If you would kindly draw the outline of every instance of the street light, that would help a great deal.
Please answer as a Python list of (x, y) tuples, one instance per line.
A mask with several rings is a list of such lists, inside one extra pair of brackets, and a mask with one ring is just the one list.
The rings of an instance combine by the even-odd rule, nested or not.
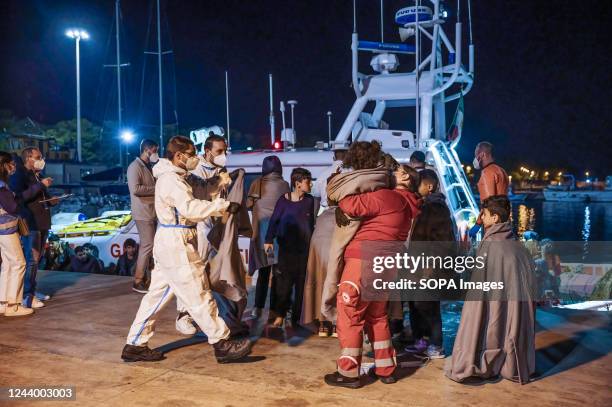
[(135, 135), (132, 130), (128, 129), (125, 129), (121, 131), (120, 136), (121, 140), (126, 144), (125, 149), (126, 154), (126, 158), (125, 163), (126, 161), (126, 168), (129, 163), (129, 150), (128, 145), (132, 143), (135, 139)]
[(65, 34), (68, 37), (75, 40), (76, 56), (76, 99), (77, 111), (77, 156), (78, 162), (82, 162), (81, 134), (81, 124), (80, 101), (80, 43), (81, 39), (86, 40), (90, 38), (89, 34), (85, 30), (79, 29), (68, 29)]

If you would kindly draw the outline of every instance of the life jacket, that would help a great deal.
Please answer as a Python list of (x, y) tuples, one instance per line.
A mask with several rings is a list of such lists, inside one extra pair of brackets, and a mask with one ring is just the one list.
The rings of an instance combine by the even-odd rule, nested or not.
[[(9, 235), (17, 232), (18, 228), (17, 223), (18, 225), (18, 218), (15, 216), (8, 213), (5, 209), (0, 206), (0, 235)], [(8, 185), (4, 181), (0, 181), (0, 189), (4, 189), (4, 188), (8, 189)]]

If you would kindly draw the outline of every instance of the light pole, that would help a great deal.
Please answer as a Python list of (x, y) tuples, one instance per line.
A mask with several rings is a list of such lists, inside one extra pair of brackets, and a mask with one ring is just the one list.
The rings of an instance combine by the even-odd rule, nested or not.
[(81, 124), (80, 101), (80, 41), (81, 39), (85, 40), (89, 39), (89, 34), (85, 30), (79, 29), (71, 29), (66, 31), (66, 36), (70, 38), (75, 40), (76, 50), (76, 96), (77, 118), (77, 156), (78, 162), (82, 162), (81, 134)]
[(332, 112), (330, 111), (327, 112), (328, 122), (328, 145), (331, 149), (331, 120)]
[(294, 134), (295, 134), (294, 119), (294, 107), (299, 103), (295, 100), (290, 100), (287, 102), (291, 107), (291, 127)]

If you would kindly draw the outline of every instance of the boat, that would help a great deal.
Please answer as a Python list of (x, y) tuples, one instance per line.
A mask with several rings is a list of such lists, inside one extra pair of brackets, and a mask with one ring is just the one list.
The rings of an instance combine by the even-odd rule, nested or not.
[(612, 176), (607, 176), (605, 189), (601, 190), (592, 187), (588, 188), (577, 188), (575, 178), (572, 174), (562, 174), (561, 179), (557, 185), (550, 185), (544, 189), (543, 193), (546, 200), (551, 201), (574, 202), (612, 202)]
[[(293, 148), (296, 135), (294, 129), (283, 129), (282, 135), (288, 134), (292, 137), (277, 139), (275, 135), (272, 96), (272, 89), (270, 85), (271, 107), (271, 146), (278, 147), (256, 151), (229, 151), (227, 169), (245, 168), (248, 182), (261, 174), (261, 167), (264, 157), (273, 154), (278, 156), (283, 164), (283, 177), (287, 180), (295, 167), (304, 167), (310, 170), (314, 178), (332, 164), (334, 146), (347, 146), (356, 141), (380, 141), (384, 151), (390, 154), (400, 163), (408, 163), (410, 155), (417, 150), (425, 151), (427, 162), (438, 172), (442, 191), (445, 195), (458, 227), (463, 231), (476, 219), (479, 210), (455, 149), (460, 141), (463, 121), (463, 97), (471, 90), (474, 80), (474, 45), (470, 35), (466, 64), (462, 63), (464, 55), (461, 20), (454, 24), (454, 44), (444, 30), (446, 12), (442, 9), (440, 0), (431, 0), (432, 7), (406, 7), (396, 12), (395, 19), (400, 35), (399, 42), (366, 41), (359, 38), (355, 10), (351, 45), (352, 65), (352, 83), (356, 98), (352, 107), (336, 136), (331, 142), (317, 142), (315, 148)], [(406, 112), (406, 119), (414, 118), (414, 130), (394, 129), (384, 119), (391, 110)], [(448, 132), (445, 111), (446, 104), (457, 100), (457, 115)], [(359, 73), (359, 57), (366, 53), (370, 58), (371, 73)], [(400, 72), (400, 62), (409, 68)], [(366, 111), (367, 106), (374, 104), (373, 110)], [(194, 136), (194, 142), (202, 142)]]

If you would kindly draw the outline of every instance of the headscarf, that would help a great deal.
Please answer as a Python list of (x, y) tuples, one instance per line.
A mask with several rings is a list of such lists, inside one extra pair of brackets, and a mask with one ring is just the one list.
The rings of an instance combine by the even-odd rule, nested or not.
[(276, 155), (272, 155), (264, 158), (262, 165), (262, 177), (271, 173), (276, 173), (282, 176), (282, 165), (280, 160)]

